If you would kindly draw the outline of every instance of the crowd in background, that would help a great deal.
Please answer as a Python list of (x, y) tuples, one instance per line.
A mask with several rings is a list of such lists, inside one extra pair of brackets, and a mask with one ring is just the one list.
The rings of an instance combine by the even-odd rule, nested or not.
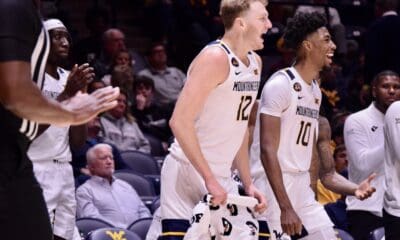
[[(128, 169), (121, 154), (128, 151), (138, 151), (152, 156), (161, 163), (174, 137), (168, 124), (174, 105), (185, 82), (188, 64), (205, 45), (223, 35), (223, 25), (218, 14), (219, 0), (146, 0), (142, 2), (136, 0), (131, 4), (143, 10), (143, 33), (151, 40), (139, 50), (131, 48), (127, 42), (125, 34), (118, 26), (118, 10), (112, 14), (112, 4), (95, 2), (94, 6), (87, 10), (85, 22), (90, 34), (89, 36), (73, 36), (70, 57), (63, 68), (69, 69), (75, 63), (82, 64), (88, 62), (93, 69), (94, 74), (87, 86), (87, 92), (110, 85), (120, 87), (121, 93), (118, 99), (118, 105), (87, 124), (88, 131), (85, 146), (72, 149), (72, 164), (75, 176), (79, 185), (96, 172), (96, 151), (86, 152), (98, 143), (108, 143), (110, 147), (98, 150), (107, 152), (109, 160), (115, 159), (109, 165), (116, 169)], [(363, 109), (374, 108), (372, 115), (381, 117), (389, 106), (387, 98), (400, 100), (400, 83), (394, 84), (393, 90), (387, 96), (378, 91), (386, 81), (379, 78), (400, 73), (400, 31), (400, 21), (396, 1), (329, 1), (313, 0), (281, 4), (277, 1), (270, 1), (268, 8), (273, 27), (264, 37), (266, 48), (260, 52), (263, 62), (262, 82), (266, 82), (271, 74), (280, 69), (291, 66), (295, 60), (293, 50), (287, 48), (281, 34), (287, 18), (298, 12), (318, 11), (328, 14), (329, 29), (337, 46), (332, 67), (321, 72), (319, 80), (323, 96), (320, 114), (328, 119), (332, 133), (331, 140), (332, 152), (338, 172), (356, 183), (373, 171), (381, 171), (383, 167), (383, 158), (370, 167), (361, 167), (356, 164), (367, 164), (369, 158), (380, 156), (383, 145), (372, 153), (367, 151), (375, 148), (381, 138), (362, 134), (351, 140), (354, 122), (357, 115), (351, 115)], [(319, 184), (318, 191), (318, 200), (323, 203), (336, 227), (350, 232), (361, 239), (365, 237), (359, 228), (371, 230), (382, 226), (381, 215), (364, 206), (353, 207), (353, 215), (346, 214), (346, 204), (357, 205), (351, 200), (345, 201), (346, 196), (336, 195)], [(101, 181), (95, 179), (77, 192), (78, 204), (78, 217), (93, 216), (84, 212), (93, 212), (93, 208), (88, 210), (82, 204)], [(67, 22), (67, 14), (60, 9), (45, 16), (57, 17)], [(132, 219), (119, 220), (103, 218), (122, 227), (128, 227)], [(370, 217), (373, 226), (351, 226), (355, 222)], [(372, 133), (382, 132), (383, 121), (379, 120), (372, 128)], [(150, 211), (141, 208), (137, 218), (151, 216)], [(378, 74), (389, 69), (395, 73), (379, 76)], [(130, 208), (128, 203), (116, 201), (122, 206)], [(132, 191), (139, 206), (144, 206)], [(374, 195), (383, 199), (383, 193)], [(380, 210), (383, 203), (379, 204), (374, 200)], [(366, 215), (354, 213), (365, 211)], [(123, 189), (128, 187), (123, 184), (119, 188)], [(95, 216), (101, 218), (101, 211)], [(355, 5), (347, 2), (360, 2)]]

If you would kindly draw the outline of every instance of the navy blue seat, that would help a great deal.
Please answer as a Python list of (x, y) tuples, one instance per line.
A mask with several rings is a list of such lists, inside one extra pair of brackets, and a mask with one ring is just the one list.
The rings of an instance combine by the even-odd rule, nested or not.
[(90, 232), (95, 230), (98, 229), (108, 227), (113, 227), (113, 225), (105, 221), (100, 219), (94, 218), (84, 217), (86, 218), (80, 218), (76, 220), (76, 225), (82, 237), (85, 238)]
[(137, 234), (125, 229), (119, 228), (102, 228), (91, 232), (85, 239), (86, 240), (112, 240), (116, 239), (133, 240), (141, 240), (141, 239)]
[(130, 224), (127, 229), (135, 233), (143, 239), (141, 240), (145, 240), (149, 229), (152, 222), (153, 218), (149, 217), (150, 218), (145, 218), (139, 219)]

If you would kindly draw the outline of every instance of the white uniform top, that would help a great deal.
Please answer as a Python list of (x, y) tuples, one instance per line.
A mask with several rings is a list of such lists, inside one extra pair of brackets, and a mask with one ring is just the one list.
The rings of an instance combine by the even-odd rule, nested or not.
[[(313, 147), (314, 135), (318, 136), (318, 127), (319, 109), (321, 101), (321, 92), (318, 85), (314, 80), (310, 86), (305, 82), (298, 73), (295, 68), (291, 67), (277, 72), (272, 76), (265, 85), (262, 92), (260, 105), (258, 111), (263, 114), (279, 117), (281, 121), (280, 136), (280, 140), (277, 155), (282, 172), (308, 172), (310, 167)], [(265, 174), (260, 160), (259, 133), (259, 118), (257, 118), (256, 125), (254, 132), (253, 144), (251, 148), (251, 171), (253, 176), (260, 174)]]
[[(33, 161), (46, 161), (55, 159), (59, 161), (66, 162), (71, 161), (71, 154), (69, 146), (69, 127), (59, 127), (51, 125), (44, 132), (33, 141), (29, 148), (28, 153), (29, 158)], [(46, 73), (45, 76), (44, 87), (43, 85), (42, 93), (48, 98), (52, 99), (56, 99), (60, 93), (64, 90), (69, 73), (70, 72), (61, 68), (58, 68), (57, 71), (59, 75), (59, 80), (53, 78), (53, 77)]]
[(346, 200), (347, 210), (355, 210), (368, 211), (377, 216), (382, 216), (383, 199), (384, 189), (384, 139), (383, 134), (384, 114), (377, 109), (373, 102), (369, 107), (356, 113), (352, 114), (346, 119), (344, 127), (344, 139), (347, 151), (348, 163), (349, 161), (348, 172), (349, 180), (358, 184), (367, 178), (371, 173), (375, 172), (377, 175), (375, 179), (371, 182), (372, 187), (376, 187), (376, 192), (369, 198), (362, 201), (353, 196), (347, 196)]
[(400, 100), (390, 105), (387, 111), (385, 117), (384, 131), (385, 147), (385, 176), (387, 189), (384, 195), (384, 209), (390, 214), (394, 216), (400, 217)]
[[(248, 52), (249, 66), (244, 65), (237, 56), (221, 41), (216, 41), (205, 47), (220, 47), (226, 52), (230, 65), (228, 78), (214, 89), (207, 98), (203, 108), (200, 112), (196, 120), (195, 125), (196, 134), (200, 145), (200, 148), (212, 171), (217, 176), (226, 177), (230, 177), (231, 173), (230, 169), (235, 156), (239, 149), (243, 140), (244, 134), (247, 128), (247, 121), (259, 87), (260, 75), (260, 67), (254, 52)], [(189, 161), (188, 160), (176, 139), (170, 149), (170, 155), (179, 160)]]

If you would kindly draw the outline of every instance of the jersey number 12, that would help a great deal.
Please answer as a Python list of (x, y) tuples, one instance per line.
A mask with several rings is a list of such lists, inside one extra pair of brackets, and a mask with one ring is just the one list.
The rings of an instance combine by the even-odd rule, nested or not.
[(249, 113), (246, 113), (246, 111), (249, 107), (252, 102), (252, 96), (248, 95), (246, 96), (241, 96), (241, 101), (239, 105), (239, 107), (237, 113), (237, 119), (238, 121), (243, 120), (248, 120), (249, 116)]

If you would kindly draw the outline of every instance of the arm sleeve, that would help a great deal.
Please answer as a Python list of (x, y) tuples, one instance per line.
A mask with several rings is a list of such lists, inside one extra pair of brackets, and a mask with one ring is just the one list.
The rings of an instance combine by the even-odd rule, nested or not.
[(261, 95), (260, 108), (260, 113), (266, 114), (277, 117), (281, 117), (282, 112), (283, 112), (289, 107), (291, 99), (291, 92), (289, 80), (287, 78), (284, 74), (278, 74), (271, 78), (265, 85)]
[(132, 201), (137, 205), (137, 209), (138, 219), (150, 217), (152, 217), (150, 211), (143, 202), (140, 197), (132, 186), (125, 182), (121, 183), (128, 189), (129, 189), (129, 194), (132, 194), (134, 200)]
[(87, 186), (83, 185), (82, 186), (78, 188), (76, 192), (77, 210), (77, 216), (78, 218), (87, 217), (102, 219), (104, 220), (96, 207), (93, 203), (93, 198), (92, 194), (88, 188)]
[(345, 121), (344, 130), (344, 137), (347, 153), (353, 164), (360, 172), (366, 172), (371, 173), (378, 168), (379, 168), (382, 163), (382, 159), (384, 155), (384, 142), (376, 146), (371, 146), (368, 143), (366, 134), (361, 123), (355, 119), (351, 116)]
[(29, 62), (30, 61), (32, 52), (42, 27), (41, 22), (32, 1), (5, 1), (1, 1), (0, 6), (0, 62), (17, 60)]

